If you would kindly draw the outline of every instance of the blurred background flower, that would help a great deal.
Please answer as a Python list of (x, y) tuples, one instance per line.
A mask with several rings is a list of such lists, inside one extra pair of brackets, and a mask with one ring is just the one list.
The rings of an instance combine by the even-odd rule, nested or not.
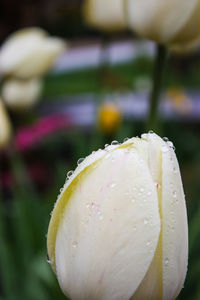
[[(10, 300), (34, 300), (65, 299), (46, 260), (46, 233), (51, 211), (60, 188), (65, 181), (67, 172), (75, 168), (78, 158), (83, 158), (96, 149), (103, 148), (106, 143), (118, 140), (122, 142), (124, 138), (139, 135), (145, 131), (145, 125), (149, 109), (148, 92), (151, 87), (151, 77), (155, 52), (154, 42), (138, 39), (131, 29), (126, 26), (121, 7), (123, 1), (117, 1), (110, 6), (111, 0), (102, 6), (103, 1), (97, 1), (98, 8), (92, 15), (98, 14), (91, 22), (83, 17), (83, 6), (91, 5), (96, 1), (71, 0), (45, 1), (23, 0), (19, 2), (12, 0), (2, 0), (0, 4), (0, 72), (1, 76), (0, 89), (2, 100), (0, 104), (0, 166), (0, 270), (1, 283), (0, 292), (3, 298)], [(179, 56), (172, 51), (169, 58), (159, 107), (160, 135), (165, 136), (174, 141), (183, 177), (189, 217), (190, 253), (188, 273), (184, 288), (178, 299), (198, 300), (200, 296), (199, 278), (200, 272), (199, 252), (200, 248), (200, 208), (199, 203), (200, 149), (200, 53), (197, 47), (195, 52), (189, 52), (187, 56)], [(171, 1), (166, 3), (160, 15), (164, 18), (154, 18), (154, 6), (146, 5), (143, 7), (148, 10), (140, 20), (145, 20), (145, 37), (149, 37), (152, 26), (156, 26), (156, 40), (167, 42), (175, 41), (174, 28), (171, 21), (167, 31), (163, 33), (167, 16), (174, 20), (175, 10), (172, 15), (168, 13), (173, 5)], [(199, 31), (197, 1), (177, 1), (177, 8), (182, 7), (184, 13), (180, 15), (181, 43), (175, 44), (183, 46), (182, 41), (191, 41), (191, 32), (197, 37)], [(148, 21), (156, 20), (154, 25), (147, 25)], [(195, 30), (193, 30), (191, 20), (194, 21)]]
[(3, 103), (1, 99), (0, 100), (0, 148), (4, 147), (9, 142), (11, 135), (11, 124), (5, 108)]
[(2, 46), (0, 50), (0, 74), (4, 76), (12, 76), (24, 79), (42, 75), (49, 70), (52, 66), (56, 57), (63, 52), (65, 48), (65, 44), (61, 39), (49, 37), (45, 31), (39, 28), (29, 28), (27, 29), (23, 29), (11, 35), (5, 42)]
[(38, 78), (32, 78), (34, 79), (23, 80), (13, 79), (9, 79), (4, 82), (2, 88), (2, 97), (6, 105), (11, 109), (16, 111), (20, 111), (30, 109), (39, 99), (41, 93), (42, 87), (42, 81)]

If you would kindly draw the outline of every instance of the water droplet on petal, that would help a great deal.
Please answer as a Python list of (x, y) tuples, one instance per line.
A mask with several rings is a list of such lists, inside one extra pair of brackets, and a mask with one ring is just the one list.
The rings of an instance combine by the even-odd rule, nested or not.
[(165, 265), (167, 266), (169, 263), (169, 259), (167, 258), (165, 258)]
[(174, 151), (175, 149), (173, 142), (169, 141), (167, 143), (169, 147), (173, 149)]
[(116, 183), (111, 183), (110, 186), (112, 188), (114, 188), (116, 185)]
[(149, 241), (147, 241), (146, 245), (149, 246), (150, 246), (151, 242)]
[(67, 177), (68, 179), (73, 175), (73, 171), (72, 170), (67, 173)]
[(144, 188), (142, 186), (140, 189), (141, 194), (142, 193), (144, 192)]
[(163, 141), (168, 142), (170, 140), (166, 137), (163, 137)]
[(153, 193), (150, 191), (148, 191), (147, 194), (149, 196)]
[(133, 226), (133, 231), (136, 231), (137, 229), (136, 225)]
[(46, 260), (48, 264), (51, 264), (51, 261), (48, 254), (46, 256)]
[(135, 203), (136, 199), (133, 197), (131, 200), (132, 203)]
[(169, 151), (168, 147), (166, 146), (162, 146), (162, 152), (165, 153)]
[(119, 142), (115, 140), (113, 141), (112, 141), (111, 145), (119, 145)]
[(81, 164), (84, 160), (86, 158), (80, 158), (77, 163), (77, 165)]
[(172, 192), (173, 197), (176, 198), (177, 198), (177, 194), (175, 190)]
[(148, 136), (147, 134), (143, 134), (142, 133), (141, 138), (146, 140)]
[(72, 248), (77, 248), (78, 244), (77, 241), (73, 241), (72, 245), (74, 247)]
[(154, 134), (154, 131), (151, 130), (147, 133), (151, 134)]
[(123, 140), (124, 143), (128, 141), (130, 139), (128, 137)]
[(146, 219), (144, 219), (144, 225), (147, 225), (148, 224), (148, 220)]
[(105, 147), (106, 149), (109, 145), (110, 144), (105, 144), (104, 148)]

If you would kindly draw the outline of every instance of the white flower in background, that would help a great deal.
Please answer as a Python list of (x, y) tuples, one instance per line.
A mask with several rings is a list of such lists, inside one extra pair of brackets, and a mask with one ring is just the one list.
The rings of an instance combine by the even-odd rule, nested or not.
[(121, 144), (114, 142), (109, 146), (92, 154), (79, 164), (74, 173), (70, 172), (53, 211), (49, 227), (47, 240), (49, 259), (57, 277), (62, 290), (71, 300), (113, 300), (130, 299), (145, 300), (149, 299), (158, 300), (171, 300), (176, 298), (183, 286), (187, 270), (188, 248), (188, 232), (186, 208), (182, 183), (179, 167), (172, 143), (162, 139), (154, 133), (145, 134), (140, 138), (132, 138)]
[(9, 141), (11, 136), (11, 124), (5, 108), (3, 103), (1, 99), (0, 100), (0, 149), (6, 145)]
[(42, 80), (37, 78), (32, 78), (34, 79), (24, 80), (12, 79), (5, 81), (2, 87), (2, 97), (4, 101), (9, 108), (13, 110), (23, 110), (30, 109), (39, 99), (41, 93), (42, 87)]
[(129, 24), (132, 29), (140, 36), (157, 42), (163, 44), (180, 45), (184, 45), (193, 42), (199, 38), (200, 34), (200, 0), (166, 0), (168, 1), (160, 0), (126, 0), (126, 8), (128, 19)]
[(124, 0), (85, 0), (83, 8), (84, 18), (87, 23), (91, 26), (100, 29), (108, 31), (114, 31), (121, 30), (125, 28), (126, 28), (126, 20), (125, 15)]
[(37, 28), (31, 28), (27, 29), (23, 29), (13, 34), (5, 41), (0, 50), (0, 74), (4, 76), (8, 75), (25, 79), (37, 76), (41, 76), (51, 68), (55, 60), (65, 49), (66, 45), (61, 39), (48, 36), (46, 32), (41, 29)]

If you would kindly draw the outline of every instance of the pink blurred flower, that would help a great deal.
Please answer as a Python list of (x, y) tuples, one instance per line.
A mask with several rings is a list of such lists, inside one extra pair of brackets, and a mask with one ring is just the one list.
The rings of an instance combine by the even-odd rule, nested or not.
[(33, 125), (29, 127), (19, 129), (15, 137), (15, 145), (18, 150), (22, 151), (26, 151), (38, 144), (39, 142), (49, 135), (53, 134), (54, 133), (63, 129), (67, 129), (72, 126), (72, 122), (69, 116), (67, 115), (54, 115), (52, 116), (45, 117), (41, 119), (40, 119)]

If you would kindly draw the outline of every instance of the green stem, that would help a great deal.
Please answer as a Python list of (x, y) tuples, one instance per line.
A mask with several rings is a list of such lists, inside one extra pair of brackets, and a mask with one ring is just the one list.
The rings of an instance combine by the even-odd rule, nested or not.
[(167, 57), (167, 50), (165, 46), (163, 45), (159, 45), (158, 43), (157, 47), (157, 51), (155, 59), (155, 63), (153, 73), (153, 83), (151, 92), (150, 97), (150, 108), (149, 115), (147, 123), (147, 131), (151, 130), (155, 131), (158, 131), (158, 112), (160, 97), (162, 86), (164, 72), (166, 59)]

